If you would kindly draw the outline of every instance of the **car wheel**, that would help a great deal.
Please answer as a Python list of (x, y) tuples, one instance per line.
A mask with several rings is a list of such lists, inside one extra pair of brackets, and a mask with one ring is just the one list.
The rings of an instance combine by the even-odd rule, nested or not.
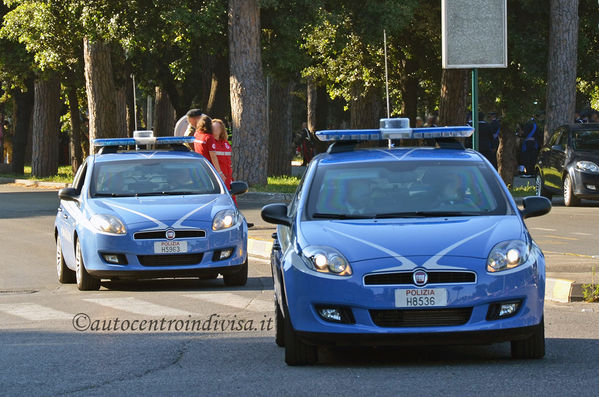
[(576, 206), (580, 204), (580, 199), (574, 195), (574, 188), (572, 180), (570, 175), (566, 175), (566, 177), (564, 180), (563, 186), (564, 204), (569, 207), (572, 206)]
[(227, 286), (243, 286), (247, 283), (248, 273), (248, 261), (247, 258), (239, 271), (231, 274), (227, 274), (223, 275), (224, 284)]
[(284, 334), (285, 330), (284, 325), (284, 318), (282, 312), (276, 299), (276, 297), (274, 302), (275, 308), (275, 333), (276, 331), (275, 339), (276, 345), (280, 347), (285, 347), (285, 341)]
[(57, 236), (56, 241), (56, 258), (57, 274), (59, 283), (63, 284), (70, 283), (74, 283), (76, 280), (75, 272), (67, 267), (63, 256), (61, 244), (60, 237)]
[(538, 196), (547, 197), (550, 201), (552, 198), (552, 194), (547, 191), (544, 186), (544, 182), (542, 177), (540, 173), (540, 171), (537, 171), (535, 179), (535, 194)]
[(526, 339), (511, 341), (511, 354), (513, 358), (524, 359), (539, 359), (544, 357), (545, 353), (544, 321), (543, 318), (532, 335)]
[(306, 344), (297, 336), (295, 331), (292, 326), (292, 325), (288, 315), (284, 320), (285, 360), (286, 364), (290, 366), (311, 365), (317, 362), (317, 347), (315, 346)]
[(77, 286), (79, 290), (98, 290), (100, 287), (100, 279), (94, 277), (90, 275), (86, 270), (81, 251), (81, 248), (79, 240), (77, 240), (76, 247), (76, 278)]

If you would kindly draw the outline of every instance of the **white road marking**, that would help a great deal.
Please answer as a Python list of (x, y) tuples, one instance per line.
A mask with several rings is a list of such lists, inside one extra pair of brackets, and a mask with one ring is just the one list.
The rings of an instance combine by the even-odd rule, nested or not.
[(33, 303), (16, 303), (12, 304), (0, 304), (0, 312), (20, 317), (31, 321), (52, 320), (61, 320), (72, 319), (73, 315), (68, 313), (57, 310)]
[(556, 231), (556, 229), (544, 228), (534, 227), (529, 229), (535, 230), (548, 231), (552, 231), (552, 232)]
[(272, 301), (266, 301), (262, 300), (225, 292), (221, 293), (212, 293), (199, 294), (187, 294), (183, 296), (211, 303), (232, 307), (238, 309), (256, 312), (268, 312), (273, 310), (274, 306)]
[(592, 234), (580, 232), (571, 232), (571, 234), (583, 236), (592, 236)]
[(122, 311), (124, 311), (136, 314), (150, 316), (184, 316), (194, 314), (194, 313), (156, 304), (131, 297), (126, 297), (124, 298), (111, 298), (83, 299), (83, 300)]

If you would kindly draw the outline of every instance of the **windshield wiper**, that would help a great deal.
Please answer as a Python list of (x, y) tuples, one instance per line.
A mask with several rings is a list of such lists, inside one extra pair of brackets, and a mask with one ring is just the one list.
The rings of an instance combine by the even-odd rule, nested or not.
[(376, 214), (375, 217), (376, 219), (389, 218), (410, 218), (433, 217), (447, 217), (468, 216), (472, 216), (481, 215), (480, 213), (472, 212), (445, 211), (444, 211), (416, 211), (412, 212), (406, 212), (386, 213)]
[(314, 218), (329, 219), (370, 219), (373, 217), (370, 215), (350, 214), (328, 213), (315, 213), (311, 216)]
[(131, 197), (133, 196), (132, 194), (128, 194), (110, 193), (95, 193), (93, 197)]

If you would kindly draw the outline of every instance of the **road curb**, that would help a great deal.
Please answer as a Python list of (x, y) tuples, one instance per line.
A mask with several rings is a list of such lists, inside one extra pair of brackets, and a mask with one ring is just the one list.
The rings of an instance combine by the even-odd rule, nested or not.
[(0, 177), (0, 183), (13, 183), (27, 186), (28, 187), (36, 187), (55, 188), (59, 188), (57, 189), (68, 187), (69, 185), (68, 183), (52, 182), (41, 181), (25, 179), (11, 178), (4, 177)]
[[(581, 284), (571, 280), (556, 278), (546, 278), (545, 299), (550, 301), (566, 303), (574, 301), (582, 300), (581, 290), (582, 290)], [(269, 259), (273, 244), (272, 241), (264, 240), (250, 237), (248, 240), (248, 252), (250, 256)]]

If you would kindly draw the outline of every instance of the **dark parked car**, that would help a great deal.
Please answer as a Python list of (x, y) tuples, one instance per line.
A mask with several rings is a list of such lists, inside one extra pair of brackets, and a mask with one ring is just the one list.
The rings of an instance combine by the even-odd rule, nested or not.
[(590, 124), (573, 124), (561, 126), (555, 130), (548, 142), (539, 153), (536, 165), (536, 193), (550, 199), (555, 194), (563, 194), (566, 207), (580, 204), (581, 199), (599, 200), (599, 122)]

